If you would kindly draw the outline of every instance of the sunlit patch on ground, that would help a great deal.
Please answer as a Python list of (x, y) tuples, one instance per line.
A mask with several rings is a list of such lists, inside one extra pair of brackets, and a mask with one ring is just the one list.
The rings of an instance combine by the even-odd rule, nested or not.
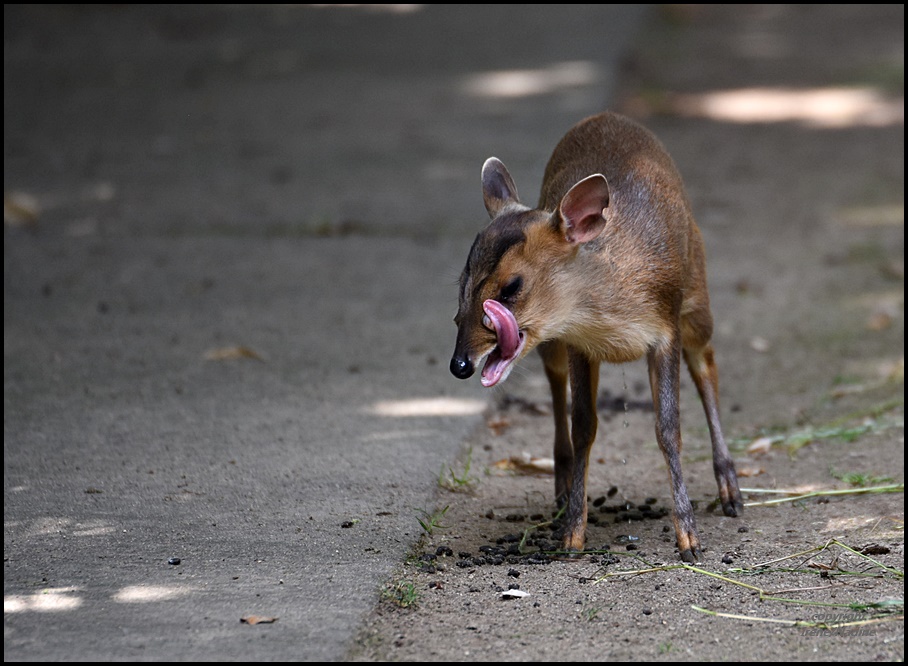
[(186, 594), (188, 590), (182, 588), (178, 588), (165, 586), (127, 586), (121, 589), (112, 597), (114, 601), (125, 603), (142, 603), (169, 600)]
[(4, 613), (15, 613), (28, 611), (43, 612), (55, 612), (75, 610), (82, 604), (82, 599), (73, 595), (78, 589), (73, 587), (46, 589), (32, 594), (10, 595), (4, 597)]
[(567, 89), (596, 84), (600, 78), (600, 72), (593, 63), (585, 61), (562, 62), (538, 69), (521, 69), (493, 71), (474, 75), (468, 78), (464, 85), (465, 91), (470, 95), (487, 98), (503, 98), (510, 99), (554, 93)]
[(810, 127), (830, 129), (858, 126), (886, 126), (904, 123), (904, 99), (887, 97), (874, 87), (837, 87), (801, 89), (753, 87), (734, 90), (723, 90), (693, 94), (672, 95), (669, 101), (670, 110), (680, 115), (690, 117), (702, 117), (722, 122), (752, 123), (798, 122)]
[(450, 416), (465, 416), (479, 414), (485, 409), (485, 402), (476, 400), (442, 397), (438, 398), (421, 398), (381, 401), (374, 403), (367, 411), (373, 415), (391, 417), (427, 417)]

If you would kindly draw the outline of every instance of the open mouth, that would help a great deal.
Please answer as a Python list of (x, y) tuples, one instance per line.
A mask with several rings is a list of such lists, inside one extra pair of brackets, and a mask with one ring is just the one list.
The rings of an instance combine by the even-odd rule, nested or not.
[(525, 335), (519, 328), (513, 313), (497, 301), (490, 299), (483, 302), (483, 309), (485, 313), (483, 323), (495, 332), (497, 339), (497, 345), (490, 353), (486, 361), (481, 374), (481, 384), (486, 387), (491, 387), (506, 379), (516, 360), (520, 357), (525, 345)]

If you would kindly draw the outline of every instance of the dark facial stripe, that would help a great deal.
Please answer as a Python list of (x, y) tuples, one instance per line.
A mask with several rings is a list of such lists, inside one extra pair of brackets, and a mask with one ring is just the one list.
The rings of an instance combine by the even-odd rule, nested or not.
[(519, 214), (507, 214), (498, 218), (484, 230), (478, 234), (471, 248), (466, 266), (464, 270), (464, 281), (469, 276), (484, 278), (493, 272), (506, 252), (519, 243), (525, 242), (526, 238), (523, 228), (523, 216)]

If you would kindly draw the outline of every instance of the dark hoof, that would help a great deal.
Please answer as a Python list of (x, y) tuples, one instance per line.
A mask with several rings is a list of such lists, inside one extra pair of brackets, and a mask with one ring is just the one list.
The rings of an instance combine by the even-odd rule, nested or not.
[(722, 502), (723, 513), (729, 517), (737, 517), (743, 513), (743, 503), (740, 497), (738, 497), (731, 500)]
[(692, 564), (700, 561), (702, 557), (702, 552), (699, 548), (693, 551), (689, 549), (680, 552), (680, 559), (686, 563)]

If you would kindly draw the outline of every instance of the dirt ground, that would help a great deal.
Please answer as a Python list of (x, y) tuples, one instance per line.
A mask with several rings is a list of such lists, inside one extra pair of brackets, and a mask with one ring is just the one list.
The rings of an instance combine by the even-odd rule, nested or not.
[[(387, 584), (348, 657), (352, 660), (594, 660), (903, 661), (904, 353), (904, 5), (670, 7), (649, 30), (628, 66), (621, 110), (644, 121), (667, 145), (685, 178), (707, 244), (724, 423), (746, 499), (744, 516), (729, 519), (715, 509), (708, 432), (692, 383), (684, 376), (682, 399), (685, 476), (706, 551), (697, 568), (681, 566), (670, 525), (670, 496), (665, 466), (656, 444), (643, 364), (602, 367), (599, 433), (588, 484), (591, 506), (586, 555), (573, 562), (532, 555), (552, 547), (553, 476), (513, 460), (550, 457), (553, 432), (542, 365), (531, 356), (495, 394), (494, 405), (460, 457), (440, 468), (437, 506), (422, 508), (425, 536)], [(517, 184), (528, 193), (539, 184)], [(527, 594), (509, 598), (509, 587)], [(798, 499), (790, 493), (818, 493)]]

